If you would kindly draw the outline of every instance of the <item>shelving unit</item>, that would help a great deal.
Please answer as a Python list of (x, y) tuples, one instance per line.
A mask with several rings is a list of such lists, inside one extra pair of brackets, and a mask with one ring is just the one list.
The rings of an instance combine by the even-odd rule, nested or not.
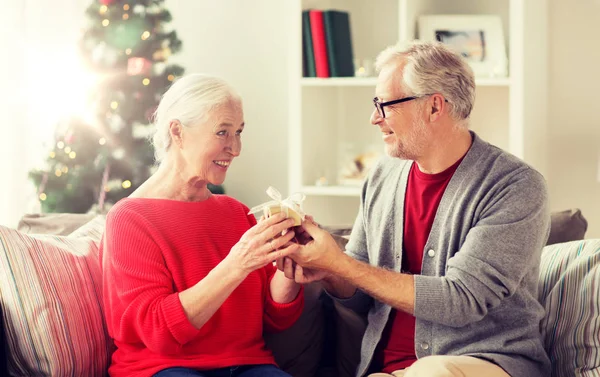
[[(358, 208), (359, 186), (339, 185), (339, 171), (352, 156), (365, 151), (384, 151), (380, 133), (369, 122), (377, 77), (323, 78), (302, 78), (302, 38), (301, 13), (304, 9), (341, 9), (349, 12), (355, 58), (374, 60), (379, 52), (399, 41), (417, 39), (418, 16), (429, 14), (492, 14), (501, 16), (509, 64), (509, 77), (477, 78), (477, 99), (471, 118), (471, 128), (486, 140), (523, 159), (545, 174), (546, 146), (547, 41), (547, 0), (341, 0), (296, 0), (290, 8), (289, 81), (289, 166), (288, 175), (290, 192), (301, 191), (307, 195), (305, 209), (321, 223), (329, 225), (352, 224)], [(327, 185), (317, 185), (317, 181), (326, 181)]]

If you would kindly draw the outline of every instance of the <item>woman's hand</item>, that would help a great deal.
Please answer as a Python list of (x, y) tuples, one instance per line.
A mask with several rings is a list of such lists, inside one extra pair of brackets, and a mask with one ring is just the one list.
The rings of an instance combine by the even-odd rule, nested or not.
[(300, 285), (294, 279), (290, 279), (286, 277), (282, 271), (276, 270), (275, 274), (272, 280), (271, 279), (270, 290), (271, 296), (275, 302), (280, 303), (288, 303), (294, 300), (297, 296), (300, 289)]
[[(245, 233), (238, 242), (231, 250), (226, 259), (230, 260), (236, 269), (246, 275), (255, 270), (261, 268), (274, 261), (284, 257), (296, 251), (299, 246), (297, 244), (288, 242), (295, 236), (294, 231), (290, 229), (293, 225), (294, 219), (286, 219), (285, 213), (279, 213), (266, 219), (262, 219)], [(285, 235), (281, 235), (283, 231), (286, 231)]]
[[(198, 330), (210, 319), (223, 303), (247, 276), (251, 272), (265, 266), (280, 257), (286, 256), (300, 246), (294, 244), (286, 245), (294, 235), (294, 231), (289, 231), (283, 236), (273, 239), (276, 235), (281, 235), (282, 231), (293, 226), (293, 220), (286, 220), (284, 214), (280, 216), (277, 215), (265, 220), (261, 220), (258, 224), (248, 230), (230, 251), (228, 256), (195, 285), (179, 293), (179, 297), (187, 317)], [(293, 292), (293, 287), (288, 287), (283, 293), (289, 296), (297, 295), (297, 291)]]

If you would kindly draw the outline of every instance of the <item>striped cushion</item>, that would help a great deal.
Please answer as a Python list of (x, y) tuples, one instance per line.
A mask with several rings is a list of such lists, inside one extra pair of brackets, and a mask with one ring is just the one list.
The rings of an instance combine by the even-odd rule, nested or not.
[(553, 369), (552, 376), (561, 377), (600, 377), (600, 240), (585, 240), (552, 245), (545, 248), (541, 259), (539, 301), (545, 306), (547, 314), (541, 325), (541, 329), (547, 351), (550, 357)]
[(101, 275), (98, 254), (98, 245), (102, 230), (102, 220), (81, 229), (71, 236), (28, 235), (0, 225), (0, 297), (2, 303), (9, 354), (8, 364), (11, 375), (26, 376), (106, 376), (110, 355), (110, 343), (101, 308)]

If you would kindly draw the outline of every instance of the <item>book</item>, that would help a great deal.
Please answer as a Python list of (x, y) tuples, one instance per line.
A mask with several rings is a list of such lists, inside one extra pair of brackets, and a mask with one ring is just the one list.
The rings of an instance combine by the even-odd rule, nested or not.
[(313, 45), (309, 11), (307, 10), (302, 12), (302, 31), (303, 65), (303, 77), (316, 77), (316, 69), (315, 65)]
[(323, 19), (323, 11), (317, 10), (309, 10), (311, 32), (316, 70), (316, 76), (318, 77), (325, 78), (330, 77), (327, 50), (327, 45), (325, 37), (325, 33)]
[(323, 17), (327, 46), (327, 53), (330, 73), (331, 77), (353, 77), (355, 73), (349, 14), (347, 12), (334, 10), (328, 10), (323, 12)]

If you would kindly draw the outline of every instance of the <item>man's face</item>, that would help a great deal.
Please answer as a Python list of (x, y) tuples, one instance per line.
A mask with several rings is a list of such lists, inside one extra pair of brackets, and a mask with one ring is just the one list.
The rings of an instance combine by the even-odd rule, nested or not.
[[(379, 126), (385, 145), (386, 154), (394, 157), (411, 160), (417, 160), (424, 156), (429, 137), (429, 133), (426, 122), (423, 99), (417, 99), (384, 107), (385, 119), (381, 116), (375, 108), (371, 116), (371, 124)], [(412, 94), (403, 92), (401, 85), (403, 68), (401, 64), (392, 64), (382, 69), (379, 75), (376, 90), (376, 95), (382, 103), (411, 96)]]

